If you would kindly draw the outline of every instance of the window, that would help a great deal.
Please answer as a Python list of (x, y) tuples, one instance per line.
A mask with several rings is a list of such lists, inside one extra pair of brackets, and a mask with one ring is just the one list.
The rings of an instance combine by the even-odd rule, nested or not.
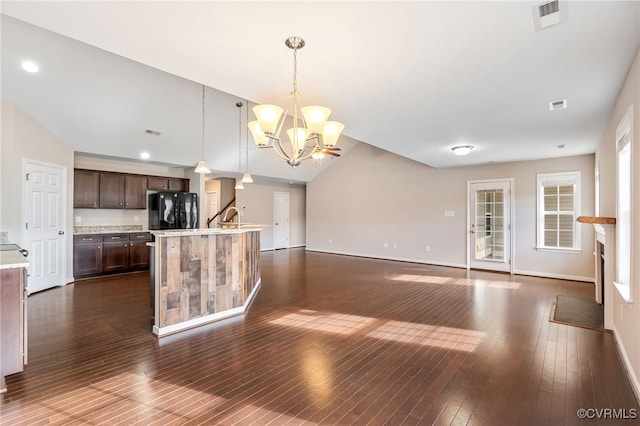
[(580, 172), (569, 172), (565, 173), (538, 174), (538, 209), (537, 248), (570, 251), (580, 250), (580, 235), (576, 220), (580, 212)]
[(631, 160), (632, 140), (631, 124), (633, 113), (631, 106), (616, 130), (617, 158), (617, 203), (616, 226), (616, 280), (614, 284), (623, 298), (628, 302), (632, 302), (631, 287), (630, 283), (631, 279), (631, 226), (632, 208), (631, 198), (632, 164)]

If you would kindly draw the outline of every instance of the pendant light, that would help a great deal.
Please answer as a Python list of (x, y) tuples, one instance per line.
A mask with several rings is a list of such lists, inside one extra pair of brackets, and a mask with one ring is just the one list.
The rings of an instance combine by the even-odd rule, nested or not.
[[(239, 112), (238, 141), (238, 172), (241, 173), (241, 148), (242, 144), (241, 139), (241, 116), (242, 112), (241, 107), (242, 109), (243, 103), (237, 101), (236, 106)], [(234, 189), (239, 190), (245, 189), (242, 180), (236, 180), (236, 184)]]
[(203, 174), (207, 174), (212, 173), (204, 159), (205, 132), (205, 87), (203, 84), (202, 89), (202, 154), (201, 159), (198, 163), (195, 169), (195, 173)]
[[(246, 156), (245, 167), (245, 172), (242, 178), (241, 183), (253, 183), (253, 179), (249, 171), (249, 155), (248, 150), (249, 152), (248, 135), (248, 129), (245, 133), (245, 152)], [(246, 110), (246, 120), (248, 123), (249, 105), (248, 100), (246, 100), (247, 107)]]

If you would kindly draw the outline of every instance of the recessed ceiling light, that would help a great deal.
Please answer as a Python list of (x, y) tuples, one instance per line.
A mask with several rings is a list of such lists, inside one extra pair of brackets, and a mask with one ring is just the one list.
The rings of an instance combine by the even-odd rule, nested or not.
[(27, 61), (22, 62), (21, 67), (27, 72), (32, 73), (36, 73), (40, 70), (39, 69), (38, 65), (31, 61), (27, 60)]
[(557, 145), (558, 150), (559, 149), (563, 149), (566, 148), (566, 144), (561, 144)]
[(150, 153), (145, 151), (140, 153), (140, 157), (141, 159), (145, 159), (145, 160), (150, 158)]
[(466, 145), (462, 146), (456, 146), (452, 148), (451, 148), (455, 155), (462, 156), (469, 154), (473, 148), (473, 146), (469, 145)]

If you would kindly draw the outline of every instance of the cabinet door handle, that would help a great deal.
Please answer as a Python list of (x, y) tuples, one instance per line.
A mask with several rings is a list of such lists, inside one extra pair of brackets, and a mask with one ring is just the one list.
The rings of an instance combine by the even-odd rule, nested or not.
[(130, 247), (133, 247), (134, 246), (133, 243), (130, 243)]

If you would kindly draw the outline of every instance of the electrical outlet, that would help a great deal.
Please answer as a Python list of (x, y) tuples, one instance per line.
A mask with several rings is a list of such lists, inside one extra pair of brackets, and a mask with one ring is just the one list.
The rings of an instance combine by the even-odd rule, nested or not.
[(429, 245), (426, 245), (425, 247), (425, 251), (427, 252), (431, 252), (429, 251), (431, 250)]
[(388, 243), (384, 242), (386, 243), (383, 243), (383, 247), (386, 248), (390, 247), (389, 246)]
[(393, 249), (397, 249), (397, 245), (395, 242), (393, 245)]
[(134, 216), (134, 222), (139, 222), (139, 216)]
[(81, 223), (81, 216), (75, 216), (75, 223)]
[(329, 238), (328, 241), (329, 244), (332, 244), (332, 238)]
[(447, 217), (453, 217), (455, 216), (455, 212), (450, 210), (446, 210), (445, 212), (444, 210), (444, 216)]

